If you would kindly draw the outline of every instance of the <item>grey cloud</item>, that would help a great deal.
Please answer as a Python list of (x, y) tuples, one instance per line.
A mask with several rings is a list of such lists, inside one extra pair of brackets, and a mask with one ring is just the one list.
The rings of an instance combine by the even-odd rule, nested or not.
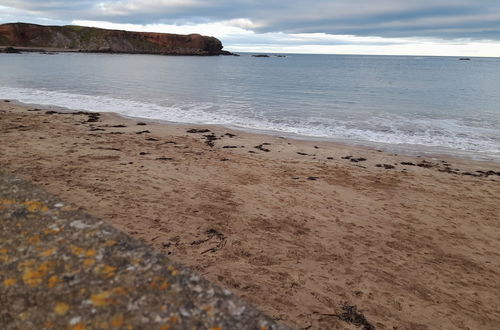
[(347, 34), (362, 36), (405, 37), (415, 36), (422, 37), (493, 39), (500, 40), (500, 2), (496, 0), (423, 0), (417, 1), (383, 0), (374, 1), (364, 0), (320, 0), (316, 1), (294, 0), (280, 0), (263, 2), (255, 0), (215, 0), (211, 1), (193, 0), (80, 0), (70, 1), (54, 0), (50, 1), (30, 0), (3, 0), (1, 5), (16, 9), (27, 14), (57, 20), (103, 20), (119, 23), (150, 24), (154, 23), (181, 24), (189, 22), (198, 23), (243, 18), (247, 18), (254, 22), (256, 32), (316, 33)]

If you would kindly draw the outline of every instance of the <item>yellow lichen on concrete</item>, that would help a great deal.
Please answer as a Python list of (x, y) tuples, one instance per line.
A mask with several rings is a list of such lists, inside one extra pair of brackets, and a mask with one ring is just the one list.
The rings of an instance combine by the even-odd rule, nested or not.
[(76, 324), (71, 327), (71, 330), (85, 330), (86, 328), (85, 324), (81, 322), (80, 322)]
[(30, 201), (27, 201), (22, 204), (25, 205), (27, 210), (30, 212), (37, 212), (41, 211), (42, 212), (46, 212), (49, 210), (47, 206), (46, 206), (42, 203), (39, 201), (34, 200)]
[(51, 255), (55, 253), (56, 249), (57, 248), (52, 248), (48, 249), (40, 253), (40, 256), (45, 257), (51, 256)]
[(20, 269), (24, 269), (24, 268), (33, 266), (36, 262), (34, 259), (30, 259), (26, 260), (20, 263), (19, 266)]
[(174, 277), (175, 276), (179, 274), (178, 270), (176, 270), (174, 266), (170, 265), (167, 268), (171, 273)]
[(63, 227), (59, 228), (48, 228), (44, 229), (43, 233), (46, 235), (53, 235), (57, 234), (63, 230), (61, 229), (65, 228)]
[(97, 252), (95, 251), (97, 250), (91, 249), (90, 249), (86, 251), (85, 254), (87, 257), (91, 257), (95, 256)]
[(23, 279), (24, 283), (32, 287), (37, 286), (41, 284), (45, 275), (54, 268), (55, 263), (52, 261), (47, 261), (42, 263), (39, 267), (35, 268), (27, 267), (24, 270), (23, 275)]
[(52, 321), (45, 321), (43, 325), (44, 328), (49, 329), (54, 327), (55, 325), (56, 324)]
[(127, 290), (125, 288), (121, 287), (117, 287), (112, 289), (113, 294), (118, 295), (125, 295), (127, 294)]
[(96, 255), (97, 251), (93, 249), (86, 250), (86, 249), (73, 245), (71, 245), (70, 248), (71, 252), (76, 255), (79, 256), (83, 256), (92, 257)]
[(35, 245), (39, 244), (41, 242), (41, 238), (39, 234), (35, 235), (29, 238), (28, 241), (30, 244)]
[(58, 304), (57, 302), (54, 308), (54, 312), (59, 315), (65, 315), (69, 309), (69, 305), (63, 302), (59, 302)]
[(85, 255), (85, 249), (79, 247), (74, 245), (71, 245), (70, 248), (71, 252), (76, 255), (79, 256), (81, 256)]
[(167, 280), (160, 277), (156, 277), (150, 284), (151, 287), (155, 289), (164, 290), (170, 287), (170, 284)]
[(53, 261), (44, 261), (46, 262), (42, 262), (42, 263), (39, 267), (39, 271), (46, 273), (53, 269), (55, 265), (55, 262)]
[(9, 287), (15, 285), (17, 282), (17, 280), (13, 278), (5, 278), (3, 282), (4, 286)]
[(95, 264), (95, 260), (91, 258), (87, 258), (83, 261), (83, 265), (86, 267), (89, 267), (94, 265)]
[(105, 265), (100, 265), (95, 268), (94, 271), (99, 274), (107, 278), (109, 278), (115, 276), (115, 273), (117, 268), (109, 265), (103, 264)]
[(60, 280), (56, 275), (54, 275), (50, 277), (47, 282), (48, 287), (51, 288), (55, 287), (58, 283), (62, 282), (61, 278)]
[(38, 270), (34, 270), (30, 268), (26, 268), (24, 272), (22, 277), (25, 284), (26, 284), (33, 287), (36, 286), (40, 285), (43, 279), (44, 273)]
[(90, 299), (93, 305), (99, 307), (105, 306), (110, 304), (114, 302), (112, 298), (111, 297), (113, 293), (112, 289), (95, 294), (93, 294)]
[(110, 325), (113, 327), (122, 327), (124, 323), (124, 318), (123, 314), (119, 314), (114, 316), (113, 316), (110, 322)]
[(104, 245), (108, 247), (113, 246), (117, 244), (117, 241), (113, 240), (109, 240), (105, 242)]
[(204, 307), (203, 308), (203, 309), (207, 314), (208, 317), (213, 317), (214, 315), (214, 309), (212, 305), (208, 305)]

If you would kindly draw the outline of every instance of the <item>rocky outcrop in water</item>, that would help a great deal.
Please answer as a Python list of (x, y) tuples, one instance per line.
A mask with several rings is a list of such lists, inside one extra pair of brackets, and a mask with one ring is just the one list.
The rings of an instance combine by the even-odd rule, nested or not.
[(19, 47), (37, 49), (54, 49), (87, 52), (129, 53), (148, 54), (179, 55), (231, 55), (231, 53), (222, 50), (222, 42), (216, 38), (197, 34), (183, 35), (162, 33), (136, 32), (67, 25), (69, 26), (46, 26), (24, 23), (9, 23), (0, 25), (0, 46), (9, 47)]

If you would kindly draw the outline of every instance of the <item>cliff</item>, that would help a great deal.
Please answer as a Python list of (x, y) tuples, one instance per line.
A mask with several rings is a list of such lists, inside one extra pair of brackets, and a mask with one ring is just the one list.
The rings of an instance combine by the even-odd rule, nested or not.
[(225, 55), (229, 53), (222, 50), (222, 43), (216, 38), (197, 34), (183, 35), (162, 33), (134, 32), (77, 26), (46, 26), (24, 23), (9, 23), (0, 25), (0, 46), (61, 49), (88, 52), (132, 53), (149, 54), (178, 55)]

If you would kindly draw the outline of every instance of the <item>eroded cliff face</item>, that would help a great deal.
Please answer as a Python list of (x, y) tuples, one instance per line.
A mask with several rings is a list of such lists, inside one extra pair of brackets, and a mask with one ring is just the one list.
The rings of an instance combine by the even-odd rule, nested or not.
[(73, 50), (79, 50), (83, 52), (101, 52), (182, 55), (219, 55), (224, 53), (222, 43), (217, 38), (204, 36), (198, 34), (182, 35), (161, 33), (133, 32), (117, 30), (110, 30), (78, 26), (46, 26), (23, 23), (9, 23), (0, 25), (0, 46), (44, 48), (53, 48)]

